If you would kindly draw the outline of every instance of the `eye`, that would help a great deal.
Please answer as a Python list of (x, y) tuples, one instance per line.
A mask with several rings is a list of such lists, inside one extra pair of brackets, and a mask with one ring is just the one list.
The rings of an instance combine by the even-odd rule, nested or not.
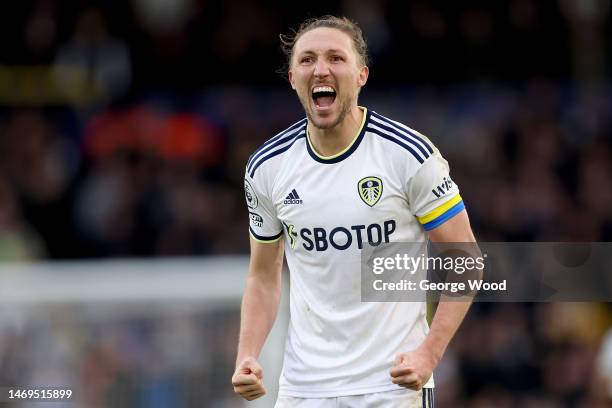
[(313, 62), (313, 58), (310, 56), (305, 56), (301, 58), (300, 58), (299, 62), (302, 64), (308, 64)]
[(344, 58), (342, 56), (338, 55), (332, 55), (330, 58), (331, 61), (335, 63), (344, 61)]

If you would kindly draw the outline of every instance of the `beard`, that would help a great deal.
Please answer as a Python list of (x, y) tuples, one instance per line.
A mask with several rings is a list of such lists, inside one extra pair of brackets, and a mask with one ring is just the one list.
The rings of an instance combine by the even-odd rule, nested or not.
[(345, 118), (350, 111), (352, 103), (352, 98), (348, 97), (340, 99), (338, 94), (336, 97), (340, 105), (340, 111), (337, 118), (331, 123), (327, 123), (317, 120), (313, 114), (311, 110), (310, 101), (311, 103), (310, 96), (305, 100), (300, 97), (300, 101), (303, 106), (305, 112), (309, 122), (317, 128), (322, 129), (332, 129), (342, 123)]

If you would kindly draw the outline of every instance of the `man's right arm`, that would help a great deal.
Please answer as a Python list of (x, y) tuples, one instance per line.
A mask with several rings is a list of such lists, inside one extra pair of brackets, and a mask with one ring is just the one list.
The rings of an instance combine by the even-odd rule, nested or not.
[(283, 262), (283, 239), (268, 243), (261, 243), (251, 237), (251, 252), (249, 270), (243, 297), (241, 311), (241, 324), (237, 360), (237, 364), (248, 357), (257, 358), (276, 317), (281, 293), (281, 274)]
[(251, 237), (251, 252), (249, 270), (243, 297), (241, 311), (241, 323), (236, 368), (232, 381), (235, 392), (249, 400), (257, 398), (265, 394), (265, 389), (262, 383), (263, 372), (257, 361), (259, 354), (276, 318), (279, 304), (281, 289), (281, 274), (283, 262), (283, 238), (279, 239), (273, 242), (259, 242)]

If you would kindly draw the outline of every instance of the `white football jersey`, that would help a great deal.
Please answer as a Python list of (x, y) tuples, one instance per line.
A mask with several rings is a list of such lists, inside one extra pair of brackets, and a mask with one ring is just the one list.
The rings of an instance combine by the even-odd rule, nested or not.
[[(425, 242), (425, 231), (436, 227), (460, 212), (464, 206), (457, 187), (450, 178), (448, 164), (427, 138), (402, 124), (361, 107), (364, 112), (361, 128), (348, 148), (336, 155), (322, 158), (314, 149), (307, 135), (307, 120), (303, 119), (264, 143), (249, 159), (246, 170), (245, 190), (250, 216), (250, 235), (260, 242), (272, 242), (284, 236), (286, 257), (290, 272), (290, 318), (279, 395), (319, 398), (371, 393), (399, 389), (391, 380), (389, 372), (396, 353), (413, 350), (423, 341), (428, 331), (425, 302), (361, 302), (360, 252), (365, 246), (391, 242)], [(434, 386), (431, 379), (426, 387)]]

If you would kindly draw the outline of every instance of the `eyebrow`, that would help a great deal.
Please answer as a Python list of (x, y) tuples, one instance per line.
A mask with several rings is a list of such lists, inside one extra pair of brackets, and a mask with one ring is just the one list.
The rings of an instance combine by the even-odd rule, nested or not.
[[(330, 54), (337, 53), (345, 54), (347, 53), (343, 50), (339, 49), (330, 49), (325, 51), (326, 54)], [(316, 52), (312, 50), (303, 50), (305, 51), (301, 51), (298, 55), (309, 54), (316, 54)]]

